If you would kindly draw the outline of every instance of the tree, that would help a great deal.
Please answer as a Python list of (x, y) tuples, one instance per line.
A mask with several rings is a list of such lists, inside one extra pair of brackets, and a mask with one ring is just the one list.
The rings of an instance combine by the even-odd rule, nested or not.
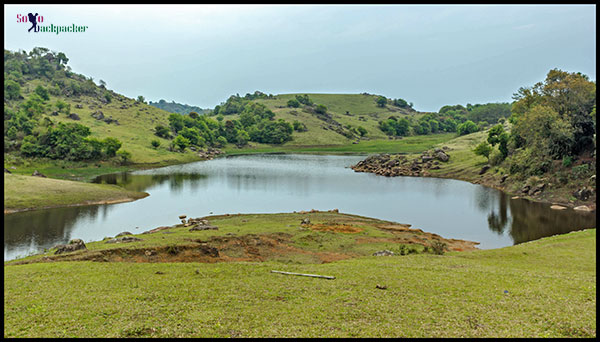
[(361, 137), (365, 136), (368, 132), (364, 127), (360, 126), (358, 126), (357, 130)]
[(161, 125), (156, 125), (155, 130), (155, 135), (160, 136), (158, 137), (168, 138), (170, 137), (170, 133), (168, 128)]
[(289, 101), (288, 99), (287, 106), (289, 107), (298, 108), (300, 106), (300, 102), (298, 100), (294, 99), (290, 99)]
[(35, 88), (34, 92), (38, 95), (45, 101), (49, 100), (49, 97), (48, 90), (43, 87), (44, 86), (39, 85)]
[(179, 148), (180, 151), (183, 152), (185, 151), (185, 148), (189, 146), (190, 142), (189, 140), (181, 135), (178, 135), (173, 141), (173, 145)]
[(15, 100), (20, 98), (21, 97), (20, 90), (20, 84), (12, 80), (5, 80), (4, 83), (4, 97), (10, 100)]
[(122, 144), (118, 139), (112, 137), (108, 137), (103, 140), (103, 142), (106, 156), (111, 157), (115, 156), (117, 151), (118, 151)]
[(379, 96), (376, 101), (378, 107), (385, 107), (385, 106), (387, 103), (387, 98), (386, 98), (383, 96)]
[(144, 96), (140, 95), (137, 98), (136, 102), (139, 103), (145, 103), (145, 99)]
[(457, 131), (460, 135), (464, 135), (476, 132), (480, 129), (479, 128), (475, 123), (470, 120), (467, 120), (467, 121), (457, 126)]
[(327, 110), (327, 107), (324, 105), (320, 104), (315, 108), (315, 112), (319, 114), (326, 114)]
[(477, 155), (485, 156), (489, 163), (489, 156), (493, 148), (487, 141), (483, 141), (483, 142), (476, 146), (474, 150), (472, 151)]

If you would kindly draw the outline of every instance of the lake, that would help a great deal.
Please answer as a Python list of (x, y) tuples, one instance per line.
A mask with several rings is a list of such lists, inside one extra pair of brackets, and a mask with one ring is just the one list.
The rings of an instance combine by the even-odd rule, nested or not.
[(325, 211), (337, 208), (341, 212), (410, 224), (415, 228), (438, 234), (444, 237), (477, 241), (482, 249), (497, 248), (596, 226), (595, 214), (577, 212), (571, 209), (559, 211), (550, 209), (550, 205), (512, 198), (498, 190), (457, 180), (413, 177), (384, 177), (369, 173), (358, 173), (349, 168), (366, 156), (336, 156), (292, 154), (264, 154), (235, 156), (135, 172), (100, 176), (94, 182), (117, 184), (129, 189), (148, 192), (150, 196), (133, 202), (49, 209), (4, 215), (4, 261), (39, 252), (76, 237), (91, 242), (126, 231), (136, 234), (153, 228), (181, 223), (177, 216), (200, 217), (213, 214), (260, 213), (277, 213), (316, 209)]

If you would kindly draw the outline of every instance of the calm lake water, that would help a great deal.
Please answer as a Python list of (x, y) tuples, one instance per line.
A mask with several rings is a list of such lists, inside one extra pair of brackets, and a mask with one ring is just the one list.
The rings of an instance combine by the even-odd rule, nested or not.
[(192, 217), (230, 213), (276, 213), (315, 209), (320, 210), (338, 209), (342, 212), (411, 224), (413, 228), (435, 233), (447, 238), (456, 238), (480, 242), (479, 248), (485, 249), (501, 247), (596, 226), (595, 215), (581, 213), (570, 209), (561, 211), (553, 210), (546, 204), (535, 203), (520, 199), (513, 200), (503, 192), (466, 182), (446, 179), (407, 177), (387, 177), (355, 172), (348, 167), (362, 160), (365, 156), (269, 155), (252, 155), (231, 157), (136, 172), (101, 176), (95, 182), (118, 184), (126, 188), (148, 192), (150, 196), (133, 202), (116, 204), (48, 209), (4, 215), (4, 259), (9, 260), (41, 251), (74, 238), (82, 238), (85, 242), (101, 240), (127, 230), (135, 234), (160, 226), (180, 223), (178, 216), (183, 214)]

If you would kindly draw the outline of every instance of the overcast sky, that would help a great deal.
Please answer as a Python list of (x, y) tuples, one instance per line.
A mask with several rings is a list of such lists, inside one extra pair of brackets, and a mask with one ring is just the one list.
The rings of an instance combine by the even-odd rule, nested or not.
[[(543, 80), (550, 69), (557, 68), (571, 72), (581, 72), (596, 80), (596, 5), (479, 5), (278, 5), (248, 6), (244, 5), (5, 5), (4, 32), (4, 49), (30, 51), (35, 45), (66, 53), (73, 71), (105, 81), (109, 88), (130, 97), (142, 95), (148, 100), (156, 101), (160, 99), (211, 108), (237, 92), (241, 95), (258, 90), (268, 93), (372, 93), (413, 102), (416, 110), (436, 111), (445, 104), (508, 102), (519, 87), (528, 86)], [(17, 22), (17, 14), (26, 15), (30, 12), (44, 16), (43, 25), (87, 25), (86, 33), (33, 33), (27, 31), (31, 24)]]

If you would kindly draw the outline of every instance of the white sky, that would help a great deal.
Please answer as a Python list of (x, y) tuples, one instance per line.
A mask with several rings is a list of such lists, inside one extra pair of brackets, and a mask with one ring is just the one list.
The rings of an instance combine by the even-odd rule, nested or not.
[[(106, 82), (109, 88), (130, 97), (142, 95), (148, 100), (156, 101), (160, 99), (211, 108), (237, 92), (241, 95), (258, 90), (268, 93), (374, 93), (413, 102), (416, 110), (435, 111), (447, 104), (509, 102), (518, 88), (543, 80), (550, 69), (557, 68), (571, 72), (581, 72), (596, 80), (596, 5), (498, 5), (421, 5), (147, 5), (4, 5), (4, 48), (15, 51), (40, 46), (65, 53), (74, 71)], [(86, 33), (28, 33), (29, 23), (17, 23), (17, 14), (26, 15), (30, 12), (45, 16), (43, 25), (88, 25)]]

